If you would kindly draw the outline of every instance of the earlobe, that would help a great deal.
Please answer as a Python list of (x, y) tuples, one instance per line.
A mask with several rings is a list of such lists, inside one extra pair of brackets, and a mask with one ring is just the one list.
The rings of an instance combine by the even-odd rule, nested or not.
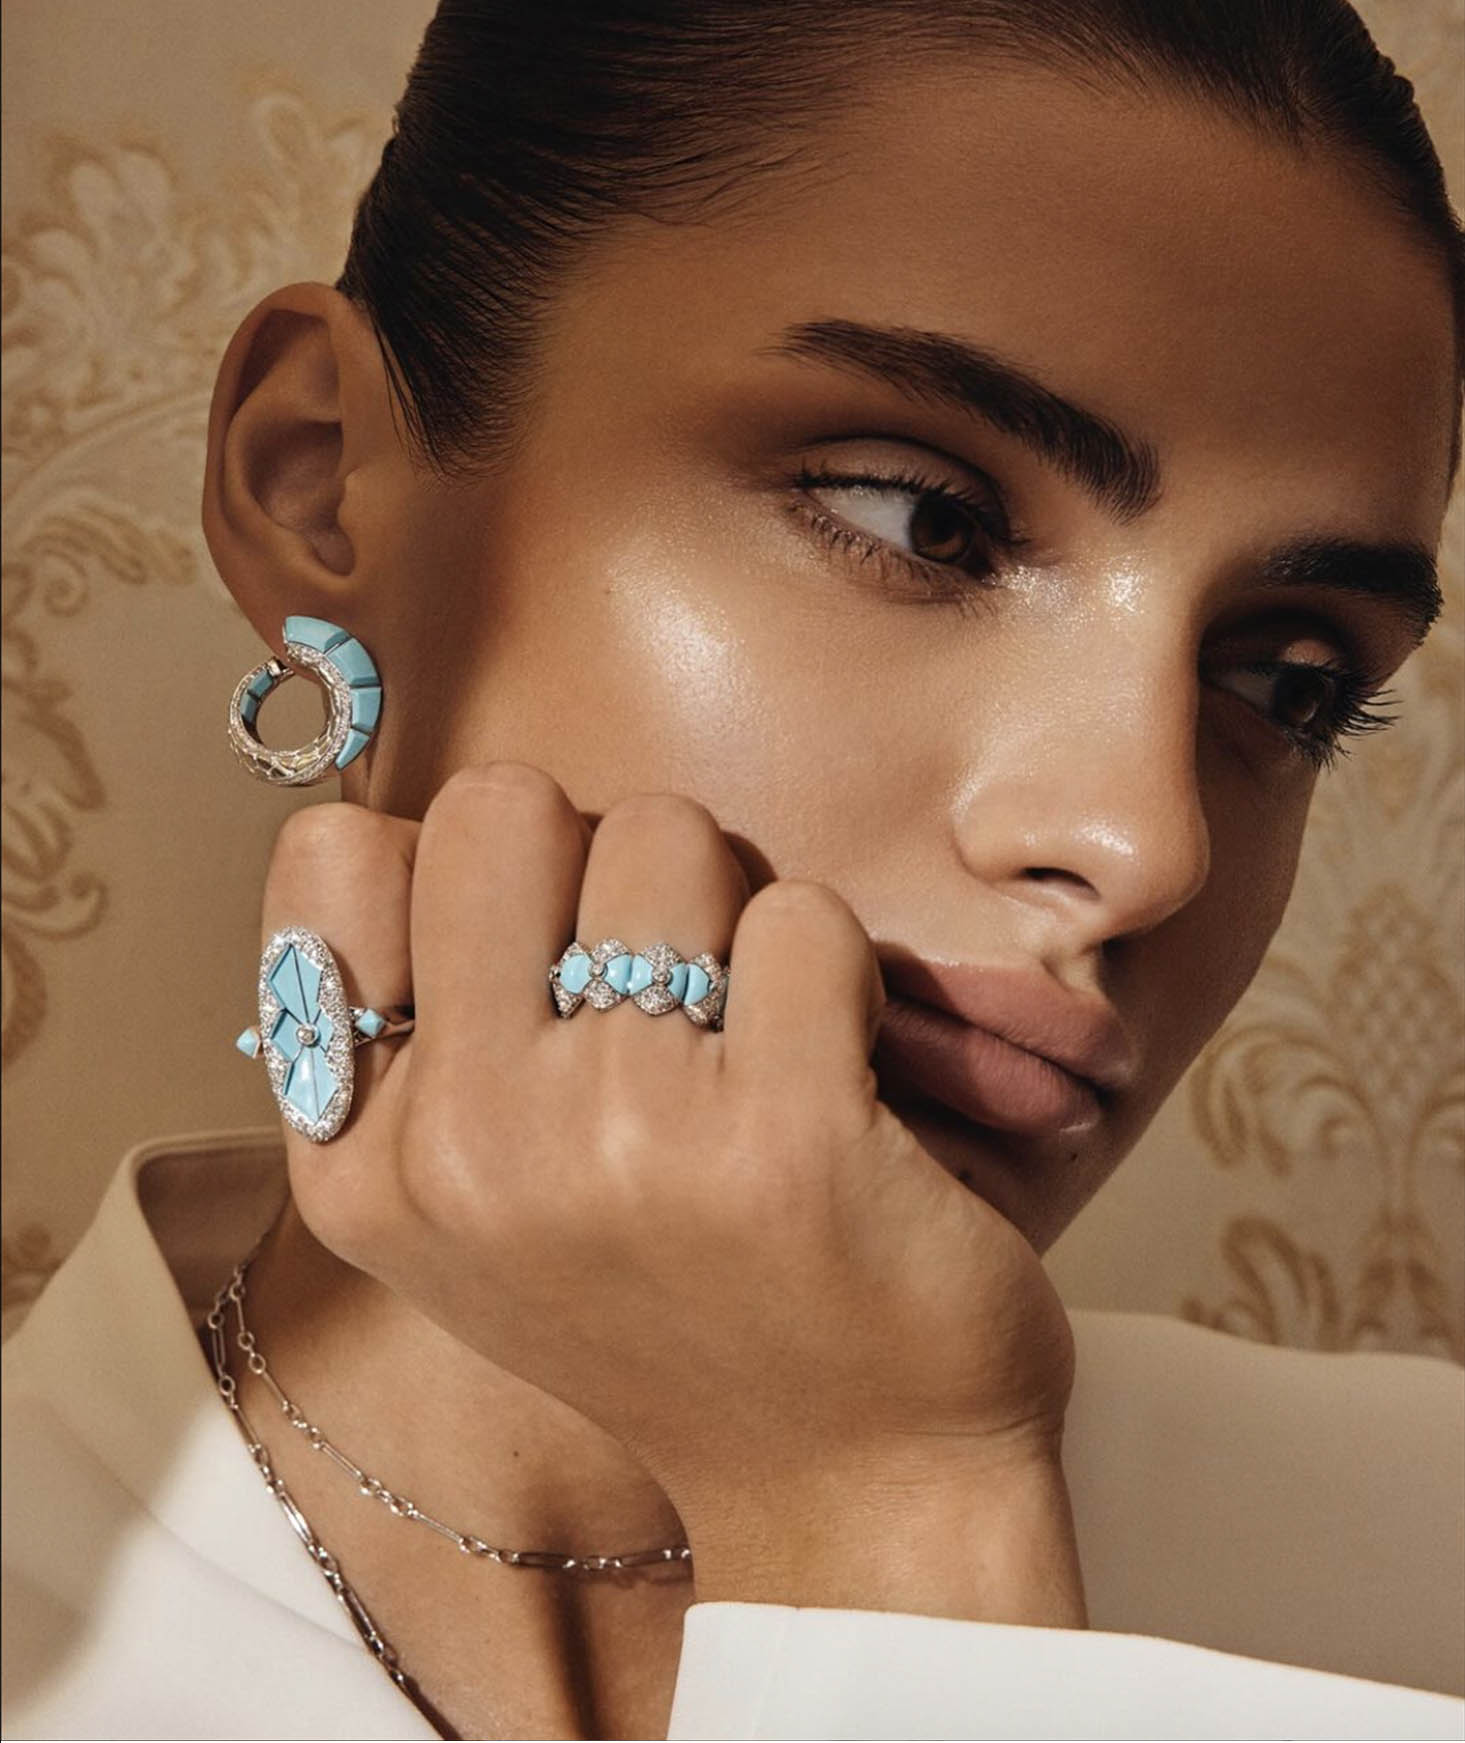
[(203, 507), (204, 532), (219, 572), (264, 640), (275, 643), (283, 617), (293, 611), (335, 617), (360, 577), (360, 560), (344, 510), (351, 476), (386, 438), (395, 441), (379, 349), (368, 322), (349, 300), (326, 285), (302, 284), (278, 290), (256, 307), (234, 336), (219, 370), (211, 409)]

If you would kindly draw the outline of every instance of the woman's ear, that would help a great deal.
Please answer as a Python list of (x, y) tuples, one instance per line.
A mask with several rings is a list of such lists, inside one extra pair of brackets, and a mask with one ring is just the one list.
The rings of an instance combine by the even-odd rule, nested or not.
[(263, 640), (277, 649), (282, 619), (291, 612), (337, 620), (340, 606), (359, 591), (372, 564), (357, 542), (369, 529), (353, 525), (351, 482), (368, 466), (403, 458), (380, 347), (369, 321), (351, 301), (327, 285), (290, 285), (267, 296), (240, 325), (221, 363), (211, 406), (203, 503), (203, 527), (212, 557), (226, 584)]

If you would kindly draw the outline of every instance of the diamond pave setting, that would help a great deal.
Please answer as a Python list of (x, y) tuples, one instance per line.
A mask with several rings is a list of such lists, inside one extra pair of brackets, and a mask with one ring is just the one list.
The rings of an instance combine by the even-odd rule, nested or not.
[[(270, 783), (289, 786), (313, 784), (348, 766), (369, 744), (380, 715), (382, 692), (379, 673), (367, 649), (342, 627), (314, 617), (297, 615), (285, 619), (283, 634), (286, 659), (271, 658), (241, 679), (231, 698), (228, 719), (229, 743), (251, 774)], [(295, 675), (310, 678), (324, 689), (328, 715), (322, 731), (306, 745), (291, 749), (273, 749), (259, 740), (257, 723), (261, 706), (274, 689)]]
[(619, 938), (602, 939), (589, 952), (575, 940), (548, 972), (551, 991), (558, 1014), (567, 1019), (584, 1003), (604, 1012), (629, 999), (648, 1015), (661, 1015), (679, 1007), (697, 1025), (715, 1030), (721, 1028), (729, 970), (708, 953), (685, 959), (671, 944), (661, 940), (634, 954)]
[(286, 927), (272, 936), (261, 957), (258, 987), (260, 1020), (259, 1035), (273, 1093), (285, 1121), (313, 1142), (325, 1142), (336, 1135), (349, 1112), (354, 1084), (353, 1016), (336, 962), (322, 938), (303, 927)]

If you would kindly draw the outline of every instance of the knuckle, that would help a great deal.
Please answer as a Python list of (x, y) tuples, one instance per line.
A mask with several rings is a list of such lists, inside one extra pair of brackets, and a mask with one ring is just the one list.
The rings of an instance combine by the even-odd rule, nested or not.
[(634, 1074), (606, 1072), (601, 1081), (598, 1114), (595, 1124), (593, 1150), (601, 1175), (628, 1185), (645, 1179), (658, 1185), (663, 1171), (660, 1163), (671, 1146), (666, 1110), (648, 1084), (629, 1081)]
[(501, 760), (483, 764), (467, 766), (452, 772), (434, 797), (427, 811), (453, 810), (460, 806), (480, 806), (486, 803), (523, 805), (548, 809), (556, 808), (568, 802), (560, 784), (546, 771), (529, 763)]
[(439, 1123), (428, 1141), (404, 1142), (397, 1164), (400, 1187), (404, 1202), (419, 1225), (429, 1228), (448, 1228), (463, 1229), (467, 1195), (462, 1191), (465, 1169), (462, 1149)]
[(293, 858), (310, 858), (337, 854), (344, 844), (354, 846), (371, 833), (376, 814), (360, 806), (343, 801), (314, 804), (292, 812), (281, 826), (276, 839), (276, 854)]
[(776, 1166), (774, 1161), (790, 1141), (791, 1120), (774, 1099), (754, 1088), (739, 1097), (725, 1123), (723, 1133), (723, 1149), (734, 1161), (736, 1178), (742, 1183), (755, 1182)]
[(455, 1175), (463, 1144), (473, 1123), (466, 1098), (450, 1093), (451, 1071), (447, 1063), (436, 1064), (423, 1054), (415, 1054), (402, 1095), (397, 1166), (410, 1196), (430, 1197), (438, 1183)]
[[(487, 1185), (483, 1151), (485, 1129), (496, 1133), (495, 1149), (507, 1158), (518, 1148), (513, 1120), (483, 1097), (464, 1097), (462, 1075), (450, 1059), (430, 1060), (418, 1054), (401, 1093), (394, 1166), (403, 1201), (419, 1226), (462, 1231), (472, 1228), (481, 1209)], [(495, 1171), (494, 1191), (501, 1196), (514, 1176), (514, 1168), (504, 1164)]]
[(756, 923), (793, 924), (802, 927), (820, 927), (835, 935), (864, 938), (863, 929), (845, 899), (828, 886), (809, 879), (785, 878), (766, 884), (750, 898), (747, 913), (757, 915)]
[(443, 843), (495, 840), (505, 833), (539, 836), (569, 821), (578, 828), (578, 816), (560, 785), (546, 771), (525, 763), (505, 761), (461, 768), (449, 776), (430, 801), (421, 823), (423, 850), (431, 857)]
[(728, 1131), (719, 1168), (710, 1171), (706, 1185), (715, 1191), (717, 1224), (729, 1232), (738, 1227), (757, 1238), (771, 1228), (787, 1229), (800, 1226), (821, 1195), (826, 1171), (820, 1162), (828, 1147), (825, 1132), (806, 1130), (807, 1121), (779, 1116), (778, 1110), (749, 1107)]
[(266, 880), (267, 899), (303, 883), (308, 887), (381, 848), (390, 833), (385, 826), (387, 819), (361, 806), (344, 801), (317, 804), (295, 811), (286, 818), (277, 834)]
[(477, 1232), (478, 1205), (469, 1185), (471, 1170), (464, 1148), (438, 1126), (430, 1142), (404, 1142), (396, 1162), (398, 1192), (408, 1222), (416, 1228), (471, 1240)]
[(654, 834), (663, 841), (670, 838), (695, 846), (721, 837), (721, 832), (710, 810), (703, 804), (687, 795), (670, 792), (631, 794), (613, 804), (604, 815), (597, 831), (633, 837)]

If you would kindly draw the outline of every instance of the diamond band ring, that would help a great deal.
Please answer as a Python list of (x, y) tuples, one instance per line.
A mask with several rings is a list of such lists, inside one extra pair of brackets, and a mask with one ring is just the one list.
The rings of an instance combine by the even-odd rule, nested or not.
[(698, 1026), (721, 1029), (729, 970), (707, 952), (687, 960), (665, 940), (634, 953), (618, 938), (607, 938), (588, 951), (578, 941), (572, 943), (549, 971), (550, 988), (559, 1016), (570, 1018), (583, 1002), (602, 1012), (628, 999), (649, 1015), (661, 1015), (679, 1007)]

